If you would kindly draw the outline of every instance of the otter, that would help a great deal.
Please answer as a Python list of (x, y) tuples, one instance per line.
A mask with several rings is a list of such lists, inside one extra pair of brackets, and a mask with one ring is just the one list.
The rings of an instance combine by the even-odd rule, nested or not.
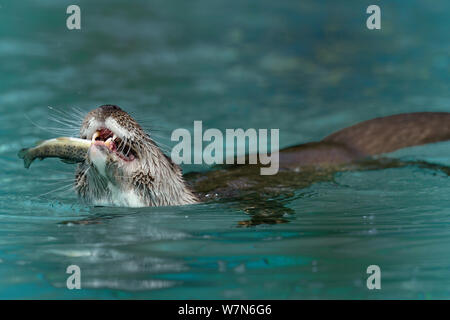
[(169, 157), (165, 155), (151, 138), (131, 116), (116, 106), (110, 105), (104, 105), (87, 113), (80, 130), (80, 138), (85, 139), (90, 139), (94, 142), (89, 149), (86, 161), (77, 166), (75, 188), (79, 196), (87, 202), (96, 205), (107, 205), (136, 207), (192, 204), (198, 201), (196, 197), (185, 184), (180, 167), (173, 163)]
[[(338, 131), (317, 142), (313, 142), (290, 147), (280, 150), (279, 155), (279, 173), (272, 176), (261, 176), (259, 172), (260, 164), (231, 165), (216, 166), (213, 170), (202, 172), (193, 172), (183, 175), (180, 167), (164, 154), (148, 133), (126, 112), (116, 105), (103, 105), (91, 111), (85, 116), (80, 129), (80, 138), (92, 140), (86, 160), (77, 165), (75, 176), (75, 189), (81, 199), (90, 204), (101, 206), (127, 206), (131, 207), (183, 205), (214, 200), (227, 202), (244, 210), (252, 216), (251, 221), (242, 224), (252, 225), (262, 223), (278, 223), (286, 221), (283, 217), (291, 211), (285, 207), (286, 200), (295, 196), (295, 190), (306, 187), (315, 182), (330, 180), (337, 171), (361, 169), (365, 170), (396, 167), (410, 165), (410, 162), (374, 156), (394, 151), (402, 148), (446, 140), (450, 140), (450, 113), (440, 112), (427, 112), (400, 114), (369, 120)], [(424, 162), (416, 161), (414, 165), (430, 167), (448, 172), (447, 168)]]

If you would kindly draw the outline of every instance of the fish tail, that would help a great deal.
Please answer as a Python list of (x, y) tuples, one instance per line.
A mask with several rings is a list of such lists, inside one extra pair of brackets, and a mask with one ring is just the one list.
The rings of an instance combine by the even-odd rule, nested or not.
[(28, 169), (33, 161), (34, 159), (30, 156), (29, 149), (30, 148), (23, 148), (25, 149), (21, 149), (18, 153), (18, 157), (24, 160), (24, 167)]

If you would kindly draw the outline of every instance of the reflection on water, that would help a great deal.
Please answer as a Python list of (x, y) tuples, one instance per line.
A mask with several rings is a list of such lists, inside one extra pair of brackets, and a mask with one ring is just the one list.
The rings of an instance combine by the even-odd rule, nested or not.
[[(171, 146), (170, 131), (178, 127), (191, 128), (194, 120), (202, 120), (205, 127), (226, 128), (279, 128), (281, 147), (320, 139), (331, 132), (364, 119), (401, 112), (449, 110), (448, 2), (392, 1), (382, 5), (382, 30), (376, 33), (365, 29), (365, 7), (360, 2), (268, 1), (213, 2), (200, 0), (194, 3), (154, 1), (130, 7), (116, 1), (82, 2), (82, 31), (72, 32), (65, 28), (65, 9), (70, 1), (12, 2), (0, 6), (0, 173), (0, 298), (420, 298), (449, 298), (450, 261), (447, 247), (450, 240), (449, 179), (444, 172), (418, 166), (338, 173), (334, 178), (294, 190), (292, 199), (282, 203), (288, 209), (282, 224), (263, 224), (246, 228), (239, 225), (256, 212), (220, 202), (180, 207), (150, 208), (100, 208), (81, 205), (70, 187), (74, 168), (53, 159), (33, 163), (31, 170), (25, 170), (16, 155), (20, 148), (55, 135), (26, 121), (24, 115), (42, 127), (52, 127), (50, 106), (64, 110), (77, 106), (85, 111), (105, 103), (116, 103), (140, 118), (159, 142)], [(392, 157), (450, 165), (449, 143), (444, 143), (397, 151)], [(66, 290), (66, 268), (73, 263), (82, 268), (82, 291)], [(378, 264), (382, 272), (382, 291), (366, 290), (366, 266)]]

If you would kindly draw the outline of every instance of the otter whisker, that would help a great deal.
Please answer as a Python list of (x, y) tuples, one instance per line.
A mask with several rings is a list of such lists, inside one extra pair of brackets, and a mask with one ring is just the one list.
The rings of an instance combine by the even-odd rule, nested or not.
[(57, 109), (53, 107), (49, 106), (48, 107), (52, 112), (57, 113), (60, 118), (63, 119), (71, 121), (77, 121), (81, 123), (82, 122), (84, 118), (83, 114), (78, 111), (73, 107), (70, 109), (72, 109), (72, 113), (67, 112), (60, 109)]
[(25, 118), (36, 127), (44, 131), (46, 131), (53, 134), (56, 132), (62, 133), (63, 135), (67, 135), (72, 136), (73, 134), (73, 129), (66, 129), (55, 127), (44, 127), (36, 123), (26, 114), (24, 114)]
[(73, 107), (71, 108), (73, 112), (75, 115), (76, 116), (77, 116), (82, 122), (85, 117), (86, 111), (78, 107)]
[(59, 120), (65, 121), (71, 123), (81, 123), (83, 119), (73, 114), (69, 114), (53, 108), (51, 107), (48, 108), (53, 112), (52, 116), (56, 119), (61, 119)]
[(39, 198), (51, 193), (55, 193), (66, 192), (72, 189), (74, 189), (74, 186), (71, 184), (67, 185), (65, 185), (55, 189), (49, 191), (38, 195), (33, 197), (32, 198), (32, 199), (37, 198)]
[(71, 129), (77, 130), (77, 132), (79, 127), (81, 123), (82, 122), (73, 122), (66, 119), (59, 119), (53, 116), (51, 116), (48, 118), (52, 121), (62, 125)]
[(122, 154), (125, 148), (128, 144), (128, 138), (127, 137), (123, 137), (125, 138), (124, 141), (123, 146), (121, 150)]
[[(55, 185), (59, 183), (64, 183), (73, 182), (73, 178), (67, 178), (65, 179), (53, 179), (53, 180), (51, 179), (47, 179), (47, 181), (43, 181), (45, 184), (50, 186), (51, 185)], [(50, 182), (48, 182), (48, 180), (52, 181)]]
[(162, 143), (155, 140), (154, 140), (156, 145), (164, 152), (166, 153), (170, 153), (171, 151), (171, 147), (167, 145)]
[(63, 182), (69, 182), (73, 181), (73, 178), (63, 178), (65, 179), (59, 178), (48, 178), (46, 179), (34, 179), (34, 181), (35, 181), (46, 184), (51, 185), (51, 184), (55, 184)]
[(68, 128), (73, 129), (74, 132), (76, 136), (77, 131), (78, 133), (79, 128), (82, 123), (83, 117), (79, 115), (67, 113), (61, 110), (56, 109), (50, 106), (48, 107), (54, 114), (49, 117), (50, 120)]
[(87, 177), (86, 176), (87, 174), (91, 168), (89, 165), (87, 168), (81, 171), (81, 178)]

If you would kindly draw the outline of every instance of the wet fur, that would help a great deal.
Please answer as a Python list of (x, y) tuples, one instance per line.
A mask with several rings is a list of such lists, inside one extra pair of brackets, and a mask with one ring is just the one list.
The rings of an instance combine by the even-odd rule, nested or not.
[(122, 135), (121, 138), (130, 140), (139, 157), (124, 168), (123, 164), (109, 157), (107, 162), (106, 177), (102, 176), (89, 160), (77, 166), (75, 187), (80, 197), (87, 202), (97, 205), (112, 205), (138, 207), (147, 206), (181, 205), (195, 203), (197, 199), (185, 184), (179, 167), (174, 164), (169, 158), (165, 156), (155, 143), (133, 118), (116, 106), (106, 105), (89, 112), (82, 124), (79, 135), (83, 138), (89, 138), (98, 127), (106, 126), (114, 132)]

